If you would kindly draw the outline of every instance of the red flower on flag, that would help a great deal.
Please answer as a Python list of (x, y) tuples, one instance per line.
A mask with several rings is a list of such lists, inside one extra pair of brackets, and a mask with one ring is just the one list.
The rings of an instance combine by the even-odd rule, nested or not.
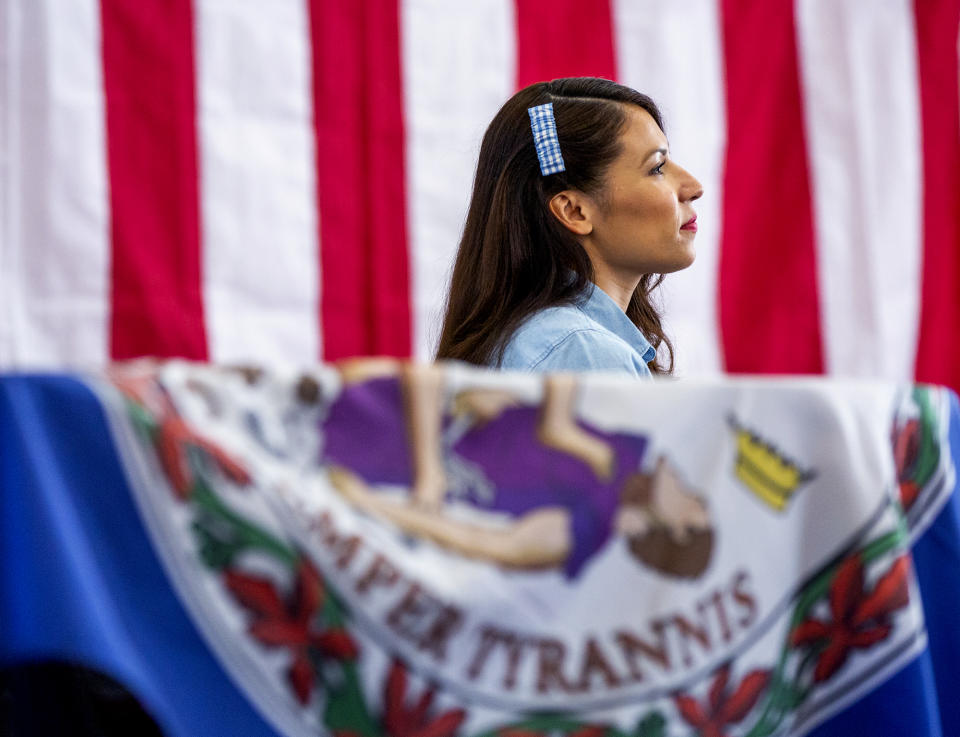
[(920, 422), (916, 419), (910, 419), (901, 426), (895, 429), (893, 441), (895, 462), (897, 471), (902, 505), (905, 510), (910, 508), (919, 494), (919, 486), (911, 476), (918, 457), (921, 440), (921, 429)]
[(879, 580), (869, 594), (864, 593), (864, 571), (861, 557), (857, 553), (841, 565), (830, 587), (829, 600), (832, 622), (810, 618), (800, 623), (790, 635), (793, 647), (826, 643), (826, 647), (818, 659), (814, 673), (814, 682), (821, 682), (830, 678), (844, 664), (852, 650), (869, 648), (888, 637), (891, 631), (890, 614), (906, 606), (909, 600), (908, 580), (909, 563), (906, 555), (900, 556)]
[(729, 725), (740, 721), (752, 710), (770, 681), (770, 672), (766, 670), (756, 670), (746, 675), (737, 688), (731, 691), (729, 687), (729, 663), (718, 670), (710, 687), (705, 708), (694, 698), (687, 695), (674, 695), (674, 702), (682, 718), (689, 724), (699, 730), (700, 737), (725, 737), (724, 728)]
[(157, 424), (157, 433), (154, 441), (161, 465), (177, 496), (182, 499), (188, 498), (195, 480), (189, 458), (189, 448), (193, 447), (205, 452), (224, 475), (239, 485), (247, 485), (252, 480), (246, 468), (216, 445), (191, 429), (181, 417), (158, 379), (156, 369), (138, 366), (125, 369), (112, 369), (107, 372), (114, 385), (129, 399), (143, 408), (155, 417)]
[[(548, 733), (541, 731), (533, 730), (520, 727), (506, 727), (497, 732), (498, 737), (547, 737)], [(603, 737), (608, 731), (608, 727), (597, 725), (585, 725), (567, 733), (565, 737)]]
[(395, 660), (392, 665), (385, 685), (384, 704), (384, 725), (389, 737), (453, 737), (466, 716), (464, 709), (451, 709), (429, 719), (429, 713), (435, 693), (433, 688), (426, 689), (412, 707), (407, 706), (407, 671), (401, 662)]
[(160, 418), (156, 441), (158, 454), (165, 473), (178, 496), (183, 499), (188, 498), (194, 482), (194, 478), (188, 455), (189, 448), (192, 446), (206, 452), (225, 475), (237, 484), (246, 485), (251, 479), (249, 472), (238, 462), (213, 443), (194, 432), (172, 409)]
[(592, 725), (586, 725), (568, 734), (567, 737), (602, 737), (608, 730), (606, 726)]
[(356, 645), (345, 629), (339, 627), (322, 630), (313, 630), (313, 620), (321, 608), (325, 595), (323, 580), (307, 559), (301, 558), (297, 567), (297, 578), (294, 590), (286, 602), (282, 599), (269, 579), (244, 574), (230, 569), (225, 571), (226, 586), (243, 605), (254, 613), (255, 617), (249, 628), (249, 633), (265, 645), (289, 648), (294, 658), (288, 672), (289, 681), (297, 698), (302, 705), (307, 702), (315, 680), (315, 660), (310, 656), (314, 653), (339, 660), (354, 659), (358, 652)]

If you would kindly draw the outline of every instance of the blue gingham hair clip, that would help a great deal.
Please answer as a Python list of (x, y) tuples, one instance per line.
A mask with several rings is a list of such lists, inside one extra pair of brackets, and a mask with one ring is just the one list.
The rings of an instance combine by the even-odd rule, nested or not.
[(565, 166), (559, 143), (553, 109), (553, 102), (528, 108), (533, 136), (542, 175), (548, 175), (564, 171)]

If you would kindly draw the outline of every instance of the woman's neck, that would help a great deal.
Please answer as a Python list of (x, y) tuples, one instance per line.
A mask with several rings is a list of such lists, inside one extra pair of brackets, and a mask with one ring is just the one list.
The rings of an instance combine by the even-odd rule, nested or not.
[(626, 313), (629, 303), (636, 288), (640, 281), (641, 276), (626, 276), (614, 273), (610, 270), (595, 263), (594, 268), (594, 283), (612, 299)]

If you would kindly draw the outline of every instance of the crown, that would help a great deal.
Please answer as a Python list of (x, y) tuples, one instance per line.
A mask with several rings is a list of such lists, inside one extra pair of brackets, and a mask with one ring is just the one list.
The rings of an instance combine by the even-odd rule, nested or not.
[(736, 441), (736, 456), (734, 468), (737, 478), (751, 491), (763, 501), (778, 511), (782, 510), (800, 485), (812, 479), (816, 475), (811, 471), (802, 469), (773, 446), (740, 424), (731, 415), (729, 422), (734, 432)]

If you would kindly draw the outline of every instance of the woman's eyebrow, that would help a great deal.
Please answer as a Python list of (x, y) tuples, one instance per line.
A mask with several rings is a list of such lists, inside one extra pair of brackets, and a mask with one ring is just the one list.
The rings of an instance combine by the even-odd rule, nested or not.
[(644, 156), (643, 161), (645, 161), (655, 154), (659, 153), (665, 156), (668, 154), (668, 149), (663, 147), (659, 147), (653, 150), (652, 150)]

